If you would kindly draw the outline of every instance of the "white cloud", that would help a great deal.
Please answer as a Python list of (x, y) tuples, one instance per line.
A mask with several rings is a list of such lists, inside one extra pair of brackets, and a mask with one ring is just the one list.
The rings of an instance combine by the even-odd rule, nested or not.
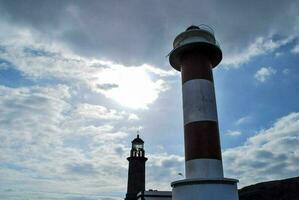
[(285, 53), (281, 52), (276, 52), (275, 55), (277, 57), (279, 57), (283, 55)]
[(225, 135), (236, 137), (236, 136), (240, 136), (242, 133), (239, 131), (232, 131), (230, 130), (226, 132)]
[(250, 121), (251, 119), (251, 117), (249, 116), (245, 116), (240, 118), (234, 123), (237, 125), (241, 125)]
[(147, 173), (146, 171), (147, 179), (147, 188), (153, 189), (164, 190), (171, 190), (170, 183), (176, 180), (181, 179), (183, 178), (177, 174), (181, 173), (184, 174), (184, 157), (182, 156), (174, 155), (165, 153), (161, 153), (159, 154), (149, 154), (148, 157), (149, 158), (147, 162)]
[(243, 64), (249, 62), (252, 58), (263, 55), (273, 52), (280, 47), (287, 44), (293, 40), (293, 37), (289, 37), (279, 40), (274, 41), (271, 36), (267, 37), (257, 37), (254, 42), (253, 42), (241, 52), (232, 52), (228, 55), (224, 57), (222, 63), (225, 67), (226, 68), (237, 68), (241, 66)]
[[(12, 89), (0, 85), (1, 96), (0, 101), (0, 110), (2, 114), (0, 118), (1, 123), (0, 128), (2, 133), (1, 136), (2, 145), (5, 147), (23, 147), (27, 142), (34, 144), (44, 145), (44, 147), (48, 147), (59, 140), (56, 136), (58, 126), (63, 118), (62, 112), (66, 111), (70, 106), (67, 101), (71, 97), (67, 86), (61, 85), (53, 87), (48, 87), (44, 88), (38, 87)], [(47, 135), (54, 136), (49, 139)]]
[[(36, 199), (40, 194), (45, 198), (52, 198), (51, 194), (56, 195), (58, 199), (65, 199), (69, 196), (93, 196), (99, 198), (98, 191), (103, 195), (119, 191), (125, 191), (127, 170), (127, 162), (124, 155), (129, 151), (123, 142), (129, 135), (125, 132), (119, 131), (115, 125), (123, 122), (116, 116), (120, 114), (127, 121), (134, 115), (94, 105), (82, 104), (73, 104), (70, 88), (64, 85), (43, 87), (38, 86), (15, 88), (0, 86), (0, 138), (1, 142), (0, 149), (1, 166), (0, 171), (1, 177), (0, 184), (5, 186), (12, 192), (0, 197), (19, 196), (19, 188), (24, 190), (22, 198)], [(89, 122), (89, 118), (104, 119), (99, 113), (106, 114), (106, 125), (99, 125), (95, 121)], [(86, 110), (93, 108), (97, 111), (87, 116)], [(76, 115), (68, 114), (75, 109)], [(75, 107), (79, 108), (80, 112), (76, 111)]]
[[(130, 150), (129, 144), (125, 143), (129, 135), (126, 131), (134, 127), (117, 127), (121, 124), (138, 120), (138, 115), (131, 113), (110, 109), (103, 106), (84, 103), (74, 103), (73, 99), (77, 93), (71, 93), (72, 89), (64, 85), (58, 85), (46, 87), (36, 86), (18, 88), (0, 87), (0, 138), (1, 142), (0, 149), (0, 157), (2, 164), (0, 170), (1, 177), (0, 184), (6, 186), (7, 191), (1, 194), (0, 197), (8, 199), (12, 197), (35, 199), (41, 196), (50, 199), (65, 199), (79, 197), (102, 199), (106, 196), (116, 199), (124, 195), (126, 188), (128, 163), (126, 158)], [(165, 153), (148, 154), (147, 173), (148, 187), (159, 189), (170, 189), (169, 182), (177, 178), (179, 172), (183, 172), (183, 166), (184, 160), (182, 156), (172, 155)], [(104, 124), (97, 122), (105, 120)]]
[(9, 65), (7, 63), (3, 62), (1, 63), (0, 64), (0, 70), (5, 70), (9, 68)]
[(86, 119), (103, 120), (117, 120), (126, 119), (124, 118), (131, 120), (138, 120), (139, 118), (136, 114), (130, 113), (129, 114), (125, 111), (121, 111), (121, 112), (118, 111), (113, 109), (109, 109), (103, 106), (98, 105), (94, 105), (85, 103), (80, 103), (74, 111), (74, 115), (75, 115), (86, 118)]
[(255, 73), (254, 78), (261, 82), (265, 82), (268, 78), (276, 73), (276, 70), (270, 67), (263, 67), (261, 68)]
[[(157, 99), (160, 92), (167, 90), (169, 88), (164, 80), (160, 79), (155, 81), (152, 80), (146, 66), (134, 67), (124, 67), (122, 66), (110, 67), (110, 69), (106, 69), (97, 74), (97, 78), (94, 82), (95, 86), (94, 87), (95, 91), (98, 91), (102, 93), (106, 96), (113, 99), (119, 103), (119, 104), (133, 108), (145, 108)], [(100, 87), (108, 84), (112, 85), (113, 83), (114, 87), (108, 88)], [(163, 76), (166, 74), (162, 74)]]
[(47, 78), (52, 78), (62, 80), (72, 87), (77, 87), (77, 85), (84, 85), (93, 92), (100, 93), (126, 107), (146, 109), (151, 104), (158, 98), (160, 93), (169, 89), (169, 85), (160, 77), (165, 77), (174, 76), (175, 73), (169, 69), (169, 71), (160, 69), (154, 66), (144, 64), (137, 66), (128, 66), (110, 61), (80, 56), (72, 52), (61, 43), (53, 41), (50, 42), (37, 34), (32, 30), (23, 28), (18, 29), (12, 26), (0, 21), (7, 29), (7, 31), (12, 32), (10, 35), (0, 35), (0, 44), (3, 51), (0, 51), (0, 58), (9, 62), (26, 76), (32, 79), (40, 80)]
[(139, 120), (140, 118), (139, 119), (138, 115), (131, 113), (130, 115), (129, 113), (128, 119), (131, 120)]
[(299, 53), (299, 44), (296, 45), (296, 47), (295, 45), (291, 51), (292, 53), (297, 54)]
[(297, 176), (299, 171), (299, 150), (298, 146), (299, 138), (299, 113), (290, 113), (290, 114), (279, 119), (268, 129), (263, 129), (256, 133), (255, 136), (248, 138), (244, 145), (234, 148), (228, 149), (223, 152), (224, 168), (227, 176), (234, 177), (240, 179), (240, 186), (256, 183), (257, 182)]

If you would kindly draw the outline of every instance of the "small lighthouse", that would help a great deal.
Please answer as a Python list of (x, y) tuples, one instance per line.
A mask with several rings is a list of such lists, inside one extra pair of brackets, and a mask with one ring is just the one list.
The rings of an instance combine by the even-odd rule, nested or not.
[(220, 142), (217, 113), (213, 75), (212, 69), (218, 65), (222, 59), (222, 52), (216, 41), (213, 30), (205, 26), (191, 26), (176, 37), (173, 43), (173, 49), (170, 53), (169, 58), (170, 63), (173, 68), (181, 72), (182, 81), (183, 103), (184, 134), (185, 150), (185, 165), (186, 179), (173, 182), (171, 185), (173, 189), (172, 196), (172, 200), (238, 200), (237, 180), (233, 179), (224, 178), (223, 171)]
[(125, 200), (137, 200), (137, 193), (145, 190), (145, 161), (146, 163), (147, 159), (145, 156), (144, 146), (144, 142), (139, 136), (137, 133), (137, 137), (132, 141), (132, 145), (130, 153), (130, 157), (127, 158), (128, 162), (129, 161), (128, 180), (127, 188), (127, 192)]

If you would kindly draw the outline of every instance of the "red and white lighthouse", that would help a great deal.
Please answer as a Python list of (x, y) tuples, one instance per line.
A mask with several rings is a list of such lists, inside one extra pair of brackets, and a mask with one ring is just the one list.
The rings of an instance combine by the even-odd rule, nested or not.
[(185, 158), (185, 163), (186, 179), (172, 182), (173, 191), (172, 198), (175, 200), (196, 200), (200, 199), (207, 200), (238, 200), (237, 185), (237, 180), (224, 178), (223, 171), (220, 142), (216, 102), (212, 69), (218, 65), (222, 59), (222, 52), (216, 41), (213, 30), (205, 26), (198, 27), (196, 26), (191, 26), (176, 37), (173, 44), (174, 49), (170, 53), (169, 60), (172, 67), (181, 72), (182, 82), (183, 102), (184, 124)]

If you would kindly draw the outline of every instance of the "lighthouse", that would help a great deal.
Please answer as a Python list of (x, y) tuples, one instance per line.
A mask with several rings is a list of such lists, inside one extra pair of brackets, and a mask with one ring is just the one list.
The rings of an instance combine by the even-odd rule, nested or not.
[(181, 72), (183, 100), (184, 138), (185, 148), (185, 169), (186, 179), (176, 181), (171, 183), (172, 189), (172, 200), (238, 200), (237, 183), (235, 179), (224, 178), (220, 142), (217, 111), (215, 93), (213, 75), (213, 69), (219, 64), (222, 59), (222, 52), (215, 38), (213, 30), (206, 26), (191, 26), (176, 37), (173, 43), (173, 49), (169, 55), (169, 62), (174, 69)]
[(145, 161), (146, 163), (147, 159), (145, 156), (144, 146), (144, 142), (139, 136), (137, 133), (137, 137), (132, 141), (131, 151), (130, 152), (130, 157), (127, 158), (128, 162), (129, 160), (128, 179), (127, 188), (127, 192), (125, 200), (137, 200), (137, 193), (145, 190)]

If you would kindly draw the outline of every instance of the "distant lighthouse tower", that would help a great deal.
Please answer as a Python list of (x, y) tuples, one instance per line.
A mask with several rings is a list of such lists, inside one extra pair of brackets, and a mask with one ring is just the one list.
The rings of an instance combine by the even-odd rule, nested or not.
[(129, 161), (128, 180), (127, 188), (127, 192), (125, 200), (137, 200), (137, 193), (145, 190), (145, 161), (146, 163), (147, 159), (145, 156), (144, 146), (144, 142), (139, 136), (139, 134), (137, 134), (137, 138), (136, 138), (132, 141), (132, 145), (130, 153), (130, 157), (127, 158), (128, 162)]
[(212, 69), (218, 65), (222, 59), (222, 52), (218, 45), (214, 36), (213, 30), (208, 27), (204, 26), (199, 27), (195, 26), (191, 26), (176, 37), (173, 43), (174, 48), (170, 53), (169, 60), (172, 67), (181, 72), (182, 80), (184, 127), (185, 155), (185, 163), (186, 179), (177, 181), (171, 183), (172, 189), (172, 200), (238, 200), (237, 184), (237, 180), (223, 177), (223, 172), (221, 152), (216, 104)]

